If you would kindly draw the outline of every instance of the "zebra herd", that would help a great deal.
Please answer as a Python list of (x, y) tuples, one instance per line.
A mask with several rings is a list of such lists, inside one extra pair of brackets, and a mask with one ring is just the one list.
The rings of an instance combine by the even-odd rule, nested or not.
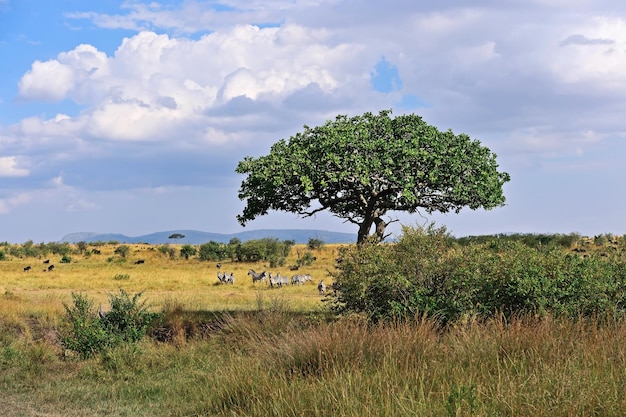
[[(309, 281), (313, 281), (310, 274), (304, 274), (294, 275), (290, 278), (287, 276), (283, 276), (278, 273), (274, 274), (269, 272), (269, 274), (265, 271), (261, 272), (257, 272), (250, 268), (247, 275), (251, 275), (253, 284), (257, 282), (269, 282), (270, 288), (282, 288), (283, 285), (288, 285), (291, 281), (291, 285), (302, 285)], [(234, 284), (235, 279), (234, 277), (234, 273), (227, 274), (218, 271), (217, 276), (220, 283), (225, 284)], [(318, 285), (318, 290), (321, 296), (325, 293), (326, 287), (322, 279)], [(218, 269), (222, 266), (218, 264)]]

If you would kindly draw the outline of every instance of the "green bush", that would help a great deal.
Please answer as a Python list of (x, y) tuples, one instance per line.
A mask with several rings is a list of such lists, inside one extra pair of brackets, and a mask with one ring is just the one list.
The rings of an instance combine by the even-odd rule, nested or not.
[(496, 239), (481, 243), (458, 244), (444, 229), (431, 225), (425, 228), (406, 228), (395, 245), (366, 245), (344, 248), (341, 254), (342, 261), (334, 275), (336, 291), (331, 294), (330, 301), (334, 310), (340, 313), (360, 313), (375, 321), (425, 314), (438, 317), (444, 322), (467, 316), (487, 317), (502, 314), (509, 316), (525, 313), (563, 315), (568, 317), (595, 316), (606, 314), (624, 314), (626, 310), (626, 265), (622, 259), (609, 260), (600, 256), (582, 257), (570, 254), (557, 242), (547, 245), (531, 246), (521, 240)]
[(63, 255), (63, 256), (60, 261), (60, 263), (71, 263), (71, 257), (67, 255)]
[(65, 348), (76, 352), (84, 359), (88, 358), (102, 351), (109, 346), (110, 341), (108, 333), (99, 319), (93, 312), (93, 300), (79, 293), (72, 293), (73, 306), (65, 305), (67, 327), (61, 333), (61, 339)]
[(109, 295), (111, 310), (101, 315), (93, 311), (93, 300), (79, 293), (72, 293), (73, 306), (64, 305), (66, 313), (65, 326), (61, 333), (61, 339), (65, 348), (76, 352), (84, 359), (126, 343), (135, 343), (145, 336), (151, 324), (160, 314), (148, 312), (144, 302), (139, 303), (140, 293), (131, 296), (120, 288), (119, 294), (113, 294)]
[(309, 238), (307, 246), (308, 248), (313, 250), (318, 249), (319, 249), (324, 245), (324, 241), (320, 239), (316, 238)]
[(111, 308), (102, 320), (104, 326), (112, 337), (118, 340), (126, 342), (137, 342), (146, 334), (152, 321), (159, 316), (159, 314), (149, 312), (144, 302), (139, 302), (142, 292), (138, 293), (132, 296), (120, 288), (119, 294), (113, 294), (109, 296)]

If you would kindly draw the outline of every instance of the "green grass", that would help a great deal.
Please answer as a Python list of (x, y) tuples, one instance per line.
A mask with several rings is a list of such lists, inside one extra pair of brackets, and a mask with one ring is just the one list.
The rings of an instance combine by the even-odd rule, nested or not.
[(36, 344), (3, 348), (0, 403), (21, 405), (10, 415), (70, 415), (169, 416), (407, 416), (525, 416), (626, 415), (626, 364), (623, 343), (626, 332), (626, 324), (522, 319), (507, 322), (496, 320), (481, 324), (471, 322), (441, 332), (434, 322), (425, 321), (370, 327), (357, 320), (312, 321), (289, 312), (268, 310), (225, 317), (221, 328), (203, 340), (190, 340), (183, 346), (145, 341), (136, 347), (120, 348), (99, 358), (83, 361), (59, 357), (46, 345)]

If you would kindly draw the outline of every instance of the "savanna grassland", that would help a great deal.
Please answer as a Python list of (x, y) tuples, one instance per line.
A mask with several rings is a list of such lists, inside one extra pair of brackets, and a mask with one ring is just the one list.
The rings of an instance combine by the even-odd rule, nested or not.
[[(321, 278), (330, 284), (340, 246), (330, 244), (313, 251), (316, 261), (296, 272), (312, 274), (313, 280), (303, 285), (272, 289), (264, 283), (253, 284), (247, 273), (250, 268), (293, 275), (287, 266), (271, 268), (266, 262), (245, 263), (221, 261), (221, 271), (235, 273), (235, 285), (218, 284), (216, 263), (165, 256), (152, 245), (132, 245), (125, 259), (115, 253), (116, 245), (102, 245), (99, 254), (72, 253), (70, 263), (59, 263), (59, 256), (48, 255), (55, 269), (44, 273), (43, 257), (7, 257), (0, 262), (0, 411), (5, 416), (509, 416), (626, 416), (626, 323), (621, 317), (572, 319), (545, 314), (495, 315), (482, 320), (472, 316), (442, 326), (438, 319), (419, 315), (410, 319), (372, 323), (355, 314), (334, 315), (318, 293), (317, 284)], [(85, 359), (66, 349), (61, 340), (67, 329), (66, 307), (77, 293), (93, 301), (93, 315), (101, 303), (108, 310), (110, 297), (121, 289), (131, 294), (140, 293), (148, 310), (161, 314), (155, 325), (139, 343), (121, 345)], [(612, 247), (619, 252), (621, 243), (580, 241), (563, 251), (608, 259)], [(293, 246), (285, 265), (293, 265), (306, 248), (302, 245)]]

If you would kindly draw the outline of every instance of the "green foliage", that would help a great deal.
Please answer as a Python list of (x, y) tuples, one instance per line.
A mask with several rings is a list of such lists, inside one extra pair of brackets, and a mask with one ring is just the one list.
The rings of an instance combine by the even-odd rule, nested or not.
[(200, 245), (198, 252), (198, 258), (203, 261), (220, 261), (225, 258), (226, 254), (228, 253), (228, 249), (226, 245), (219, 243), (215, 241), (210, 241)]
[(157, 318), (160, 314), (150, 313), (147, 309), (144, 302), (139, 303), (140, 293), (131, 296), (120, 288), (119, 294), (110, 294), (109, 299), (111, 308), (102, 319), (94, 312), (93, 300), (79, 293), (72, 293), (73, 306), (64, 305), (66, 313), (65, 327), (61, 333), (61, 339), (65, 348), (76, 352), (84, 359), (126, 343), (135, 343), (145, 336), (152, 321)]
[(298, 258), (296, 262), (297, 267), (305, 266), (309, 266), (313, 264), (316, 260), (316, 258), (311, 251), (306, 251), (303, 256)]
[(130, 247), (126, 245), (119, 245), (114, 251), (114, 253), (122, 257), (122, 258), (126, 258), (128, 255), (130, 251)]
[(431, 226), (424, 228), (405, 228), (403, 235), (396, 244), (385, 246), (364, 245), (343, 249), (341, 262), (335, 275), (338, 290), (330, 296), (333, 309), (341, 313), (353, 312), (362, 313), (374, 321), (425, 314), (436, 316), (444, 322), (470, 316), (487, 317), (502, 314), (508, 317), (520, 314), (549, 314), (568, 317), (591, 316), (626, 313), (626, 263), (619, 259), (610, 260), (598, 255), (583, 257), (570, 253), (556, 244), (534, 247), (517, 240), (493, 240), (488, 242), (459, 245), (444, 229)]
[(71, 257), (67, 255), (63, 255), (63, 256), (60, 261), (60, 263), (71, 263)]
[(115, 339), (117, 343), (124, 342), (129, 342), (134, 343), (140, 340), (147, 332), (152, 321), (160, 316), (160, 314), (149, 312), (145, 304), (145, 301), (139, 302), (142, 293), (136, 293), (131, 297), (125, 290), (120, 289), (118, 294), (109, 294), (110, 308), (102, 322), (108, 333)]
[(189, 257), (193, 256), (197, 253), (197, 249), (193, 246), (189, 244), (186, 244), (181, 247), (180, 252), (180, 256), (186, 259), (188, 261)]
[(457, 243), (464, 246), (479, 243), (487, 243), (495, 241), (503, 242), (510, 241), (521, 242), (528, 246), (537, 248), (555, 245), (565, 248), (569, 248), (581, 240), (581, 236), (577, 233), (563, 234), (537, 234), (531, 233), (525, 234), (515, 233), (513, 234), (508, 234), (486, 235), (461, 237), (456, 239)]
[(170, 259), (174, 259), (176, 256), (176, 252), (175, 248), (172, 247), (167, 244), (159, 246), (158, 251), (162, 254), (169, 257)]
[(309, 238), (307, 246), (310, 249), (314, 250), (319, 249), (324, 245), (324, 241), (320, 239), (314, 238)]
[(116, 280), (128, 280), (130, 279), (130, 275), (128, 274), (116, 274), (113, 279)]
[(375, 115), (370, 113), (350, 118), (341, 115), (321, 126), (313, 128), (304, 125), (304, 131), (293, 136), (287, 141), (281, 140), (273, 145), (269, 154), (258, 158), (247, 157), (238, 164), (236, 172), (246, 176), (239, 190), (239, 198), (247, 202), (243, 212), (236, 217), (242, 225), (272, 210), (291, 212), (304, 216), (311, 216), (324, 209), (359, 226), (358, 243), (364, 243), (374, 226), (375, 230), (373, 235), (377, 241), (384, 240), (387, 223), (382, 217), (390, 211), (403, 211), (413, 213), (422, 208), (426, 213), (460, 211), (463, 207), (490, 209), (504, 204), (503, 184), (510, 180), (508, 173), (497, 171), (496, 155), (477, 141), (464, 134), (456, 135), (451, 131), (442, 132), (426, 123), (417, 115), (404, 115), (391, 119), (389, 109)]
[(290, 240), (280, 241), (276, 238), (264, 238), (260, 239), (249, 240), (243, 243), (237, 245), (237, 252), (236, 256), (238, 261), (249, 262), (264, 261), (268, 261), (275, 266), (283, 266), (292, 246), (296, 243)]
[(6, 260), (6, 255), (4, 250), (0, 250), (0, 261)]
[(72, 293), (73, 306), (64, 305), (66, 313), (66, 321), (68, 326), (61, 335), (61, 339), (65, 348), (77, 352), (84, 359), (100, 352), (111, 345), (111, 340), (110, 336), (99, 319), (93, 312), (93, 300), (79, 293)]

